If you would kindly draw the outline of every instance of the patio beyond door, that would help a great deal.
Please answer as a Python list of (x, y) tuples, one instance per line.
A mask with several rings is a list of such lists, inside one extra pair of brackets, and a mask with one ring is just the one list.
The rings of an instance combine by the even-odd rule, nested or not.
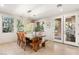
[(63, 22), (62, 24), (62, 18), (56, 18), (54, 24), (55, 25), (54, 32), (54, 41), (59, 42), (63, 42), (63, 40), (62, 37), (63, 39), (62, 32), (63, 30), (62, 29), (63, 25), (62, 27)]
[(69, 16), (65, 16), (58, 18), (56, 18), (54, 24), (55, 24), (54, 35), (54, 41), (63, 43), (71, 45), (77, 46), (78, 42), (77, 43), (76, 32), (76, 15), (71, 15)]
[(78, 45), (75, 43), (77, 42), (76, 39), (76, 24), (75, 26), (76, 22), (76, 16), (67, 16), (66, 18), (65, 16), (64, 23), (64, 43), (72, 45), (76, 45), (74, 46)]

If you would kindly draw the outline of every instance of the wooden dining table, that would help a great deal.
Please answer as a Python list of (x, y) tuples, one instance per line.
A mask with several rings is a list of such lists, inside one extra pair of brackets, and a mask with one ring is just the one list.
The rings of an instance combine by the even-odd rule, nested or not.
[(46, 40), (42, 38), (46, 36), (45, 35), (43, 36), (35, 36), (31, 34), (26, 34), (25, 36), (29, 38), (30, 38), (31, 42), (32, 43), (29, 43), (32, 49), (35, 51), (39, 50), (42, 46), (42, 43), (46, 42), (44, 41)]
[[(42, 47), (42, 43), (44, 42), (42, 38), (43, 37), (33, 37), (32, 39), (31, 37), (31, 42), (27, 44), (30, 44), (31, 48), (36, 52), (37, 51)], [(30, 40), (29, 39), (29, 41), (30, 41)]]

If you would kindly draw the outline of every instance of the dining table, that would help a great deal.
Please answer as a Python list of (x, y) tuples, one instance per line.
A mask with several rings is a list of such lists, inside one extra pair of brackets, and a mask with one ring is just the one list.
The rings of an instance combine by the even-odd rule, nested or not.
[[(37, 51), (38, 50), (38, 48), (42, 47), (42, 44), (46, 40), (42, 38), (45, 37), (45, 35), (44, 36), (36, 36), (30, 33), (26, 34), (25, 36), (27, 37), (30, 38), (31, 41), (34, 41), (35, 39), (39, 41), (36, 44), (32, 42), (31, 44), (33, 46), (33, 50)], [(41, 38), (41, 41), (40, 38)], [(37, 46), (37, 45), (39, 45)], [(37, 47), (37, 48), (36, 48)]]

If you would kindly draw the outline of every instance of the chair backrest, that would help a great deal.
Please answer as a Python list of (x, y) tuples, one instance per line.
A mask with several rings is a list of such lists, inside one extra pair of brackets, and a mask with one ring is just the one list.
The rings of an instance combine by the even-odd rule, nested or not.
[(19, 32), (17, 34), (17, 39), (20, 40), (21, 38)]
[(42, 40), (42, 37), (39, 37), (39, 39), (38, 43), (41, 44)]
[(25, 32), (18, 32), (17, 35), (19, 40), (24, 41), (25, 39)]
[(37, 43), (38, 41), (38, 39), (39, 38), (35, 37), (32, 39), (32, 43)]
[(42, 42), (42, 38), (38, 37), (34, 37), (32, 40), (33, 45), (34, 44), (38, 44), (38, 45)]

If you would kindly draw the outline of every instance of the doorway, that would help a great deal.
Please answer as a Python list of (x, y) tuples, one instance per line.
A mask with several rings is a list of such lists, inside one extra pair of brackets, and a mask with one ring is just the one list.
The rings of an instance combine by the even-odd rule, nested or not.
[(64, 43), (72, 45), (75, 45), (76, 47), (76, 41), (77, 43), (76, 38), (76, 25), (75, 27), (76, 20), (76, 16), (67, 16), (66, 18), (65, 16), (64, 27)]
[(54, 41), (59, 42), (63, 42), (62, 35), (62, 18), (56, 18), (54, 24), (55, 24), (54, 33)]
[(62, 18), (63, 17), (57, 18), (56, 17), (54, 24), (55, 22), (55, 26), (53, 27), (55, 27), (54, 32), (54, 41), (63, 43), (72, 45), (77, 46), (78, 42), (77, 44), (76, 31), (76, 24), (75, 26), (76, 22), (76, 15), (72, 15), (70, 16), (65, 16)]

